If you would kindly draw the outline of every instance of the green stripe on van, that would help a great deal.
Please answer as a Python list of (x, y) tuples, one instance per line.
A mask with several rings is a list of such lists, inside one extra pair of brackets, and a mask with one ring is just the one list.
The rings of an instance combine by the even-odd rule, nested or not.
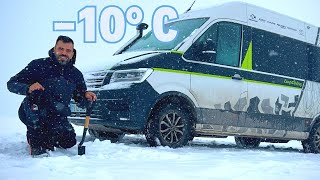
[(181, 51), (172, 50), (169, 52), (179, 54), (183, 55), (184, 53), (185, 52)]
[(249, 45), (248, 49), (246, 53), (245, 58), (241, 67), (243, 69), (252, 70), (252, 40)]
[(160, 68), (151, 68), (157, 71), (168, 72), (174, 73), (185, 74), (191, 74), (191, 72), (179, 70), (168, 69)]
[(231, 77), (223, 76), (215, 75), (211, 74), (207, 74), (201, 73), (193, 72), (178, 70), (167, 69), (161, 68), (152, 68), (157, 71), (168, 72), (183, 74), (195, 75), (209, 77), (222, 78), (227, 79), (231, 79)]
[[(263, 84), (268, 85), (284, 87), (288, 88), (292, 88), (301, 90), (302, 88), (303, 83), (295, 80), (292, 80), (284, 79), (284, 84), (278, 84), (267, 82), (253, 80), (245, 79), (243, 81), (251, 83)], [(223, 76), (217, 75), (200, 73), (196, 72), (192, 72), (186, 71), (169, 69), (161, 68), (152, 68), (156, 71), (166, 72), (182, 74), (194, 75), (207, 77), (211, 77), (218, 78), (227, 79), (231, 80), (232, 78), (227, 76)], [(291, 83), (288, 83), (289, 82)]]

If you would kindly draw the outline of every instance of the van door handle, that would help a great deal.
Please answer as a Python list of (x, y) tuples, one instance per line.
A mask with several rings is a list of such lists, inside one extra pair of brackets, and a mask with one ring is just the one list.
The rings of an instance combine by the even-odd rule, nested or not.
[(232, 76), (232, 79), (237, 80), (243, 80), (243, 76), (242, 78), (239, 74), (234, 74), (236, 75)]

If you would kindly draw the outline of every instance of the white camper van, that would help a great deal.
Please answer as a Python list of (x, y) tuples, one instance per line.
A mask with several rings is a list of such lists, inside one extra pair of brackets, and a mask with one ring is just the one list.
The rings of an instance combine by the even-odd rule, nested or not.
[[(319, 28), (304, 22), (255, 6), (239, 2), (232, 2), (210, 8), (196, 11), (190, 11), (180, 15), (179, 19), (165, 24), (166, 28), (178, 30), (178, 36), (169, 43), (159, 42), (151, 31), (142, 37), (142, 30), (147, 27), (144, 23), (136, 28), (140, 33), (123, 47), (119, 49), (112, 58), (118, 61), (113, 65), (108, 64), (110, 57), (106, 58), (106, 66), (97, 71), (87, 73), (85, 78), (89, 89), (97, 94), (98, 100), (94, 109), (90, 123), (89, 129), (90, 134), (100, 139), (109, 139), (116, 141), (127, 133), (143, 133), (151, 146), (161, 145), (172, 147), (180, 147), (185, 145), (196, 136), (204, 136), (221, 137), (234, 136), (237, 144), (243, 147), (258, 147), (261, 141), (270, 142), (287, 142), (291, 140), (300, 140), (306, 152), (320, 153), (320, 51)], [(73, 103), (70, 105), (72, 113), (68, 120), (78, 125), (83, 125), (85, 113)]]

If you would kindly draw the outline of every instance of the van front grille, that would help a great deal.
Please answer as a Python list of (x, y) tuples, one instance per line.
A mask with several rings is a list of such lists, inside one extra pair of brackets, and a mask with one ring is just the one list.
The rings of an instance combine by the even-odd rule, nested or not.
[(88, 89), (93, 89), (102, 87), (104, 81), (106, 76), (107, 75), (109, 71), (98, 71), (94, 72), (89, 72), (84, 75), (85, 81), (86, 84)]

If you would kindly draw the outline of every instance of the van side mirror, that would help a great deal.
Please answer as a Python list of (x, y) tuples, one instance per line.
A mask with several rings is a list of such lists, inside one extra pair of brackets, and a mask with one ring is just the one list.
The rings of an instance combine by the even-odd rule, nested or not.
[(212, 39), (208, 38), (207, 40), (202, 43), (201, 43), (200, 47), (201, 46), (200, 48), (202, 49), (202, 53), (216, 54), (216, 50), (217, 46), (215, 42)]

